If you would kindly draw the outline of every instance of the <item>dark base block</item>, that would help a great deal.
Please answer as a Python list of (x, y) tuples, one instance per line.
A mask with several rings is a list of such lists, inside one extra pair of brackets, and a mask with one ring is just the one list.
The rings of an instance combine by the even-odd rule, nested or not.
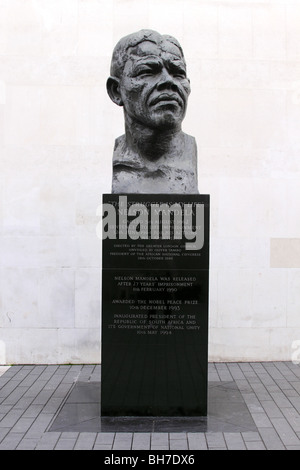
[[(186, 250), (185, 240), (171, 239), (112, 239), (106, 238), (103, 243), (102, 300), (102, 359), (101, 416), (207, 416), (207, 357), (208, 335), (208, 267), (209, 213), (208, 196), (128, 195), (128, 208), (134, 203), (184, 204), (195, 208), (197, 204), (203, 204), (204, 244), (201, 249)], [(112, 202), (118, 207), (118, 195), (104, 195), (104, 203)]]

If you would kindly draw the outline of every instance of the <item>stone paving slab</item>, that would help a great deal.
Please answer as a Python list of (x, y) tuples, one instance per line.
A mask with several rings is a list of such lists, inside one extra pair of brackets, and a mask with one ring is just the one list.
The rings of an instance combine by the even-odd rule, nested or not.
[(83, 429), (76, 432), (49, 431), (51, 424), (77, 382), (100, 382), (101, 374), (101, 365), (26, 365), (0, 366), (0, 450), (82, 450), (123, 451), (148, 450), (189, 452), (207, 450), (300, 450), (300, 366), (289, 362), (268, 362), (250, 363), (209, 363), (209, 379), (214, 382), (235, 382), (246, 407), (257, 427), (257, 431), (231, 432), (216, 431), (198, 432), (187, 428), (178, 432), (126, 432), (126, 429), (121, 432), (88, 432)]

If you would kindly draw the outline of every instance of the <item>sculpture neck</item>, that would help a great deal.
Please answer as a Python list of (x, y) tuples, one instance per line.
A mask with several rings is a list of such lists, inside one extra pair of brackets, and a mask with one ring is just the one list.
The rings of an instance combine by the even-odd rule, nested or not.
[(182, 133), (181, 126), (170, 129), (155, 129), (147, 127), (138, 123), (127, 125), (125, 122), (125, 129), (126, 145), (135, 153), (136, 153), (146, 160), (155, 161), (163, 157), (173, 156), (176, 148), (178, 148)]

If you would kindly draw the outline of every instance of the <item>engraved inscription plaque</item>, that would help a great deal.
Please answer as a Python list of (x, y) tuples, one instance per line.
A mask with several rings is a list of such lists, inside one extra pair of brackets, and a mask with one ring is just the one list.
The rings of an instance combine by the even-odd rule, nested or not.
[(102, 357), (101, 416), (205, 416), (207, 412), (208, 287), (209, 283), (209, 195), (128, 194), (124, 195), (108, 194), (103, 196), (103, 259), (102, 282)]

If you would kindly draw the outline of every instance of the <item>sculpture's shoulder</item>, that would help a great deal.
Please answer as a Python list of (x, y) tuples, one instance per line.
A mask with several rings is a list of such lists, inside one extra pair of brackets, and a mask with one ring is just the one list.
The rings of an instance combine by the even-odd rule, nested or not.
[(190, 156), (191, 155), (197, 155), (197, 146), (195, 137), (190, 135), (183, 132), (182, 135), (183, 135), (184, 143), (185, 153)]
[(143, 167), (144, 165), (141, 158), (135, 153), (131, 152), (127, 145), (125, 135), (122, 135), (115, 139), (113, 158), (113, 167), (128, 167), (128, 169), (136, 168), (137, 169)]
[(196, 147), (196, 141), (195, 137), (190, 135), (183, 132), (182, 134), (183, 134), (185, 141), (186, 145), (190, 145), (194, 147)]
[(121, 135), (115, 139), (114, 148), (114, 158), (118, 157), (117, 156), (121, 157), (124, 155), (124, 151), (126, 146), (125, 135)]

